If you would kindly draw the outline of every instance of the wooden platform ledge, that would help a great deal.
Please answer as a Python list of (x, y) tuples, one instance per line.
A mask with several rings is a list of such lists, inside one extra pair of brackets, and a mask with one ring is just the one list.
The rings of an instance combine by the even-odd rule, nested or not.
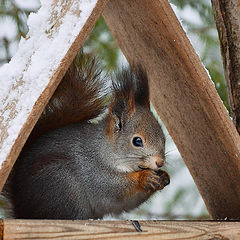
[(88, 239), (152, 239), (150, 240), (159, 239), (198, 239), (205, 240), (203, 239), (219, 240), (240, 239), (240, 222), (227, 222), (205, 221), (139, 221), (142, 232), (138, 232), (134, 226), (133, 221), (98, 221), (94, 220), (86, 221), (48, 220), (1, 220), (0, 225), (1, 235), (0, 239), (8, 240), (21, 239)]

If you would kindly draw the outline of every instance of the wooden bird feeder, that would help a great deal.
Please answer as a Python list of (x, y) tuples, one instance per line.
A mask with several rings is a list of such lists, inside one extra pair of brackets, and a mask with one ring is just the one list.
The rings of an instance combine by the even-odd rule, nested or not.
[[(204, 200), (208, 210), (213, 219), (240, 218), (240, 138), (214, 86), (187, 37), (167, 0), (42, 0), (42, 6), (38, 12), (30, 16), (30, 29), (26, 39), (21, 41), (18, 51), (9, 64), (4, 65), (0, 70), (0, 96), (1, 100), (0, 113), (0, 188), (1, 190), (20, 152), (44, 108), (79, 50), (100, 16), (102, 14), (116, 41), (129, 62), (140, 62), (147, 71), (150, 81), (150, 91), (151, 101), (168, 130), (179, 150)], [(188, 238), (201, 239), (237, 239), (240, 235), (240, 222), (181, 222), (175, 221), (139, 222), (145, 226), (142, 233), (137, 233), (130, 221), (117, 222), (91, 221), (2, 220), (0, 226), (1, 239), (40, 239), (53, 237), (57, 239), (91, 239), (95, 238), (100, 239), (108, 238), (121, 239), (161, 239), (184, 239)], [(21, 59), (20, 67), (15, 65)], [(48, 45), (40, 43), (44, 40)]]

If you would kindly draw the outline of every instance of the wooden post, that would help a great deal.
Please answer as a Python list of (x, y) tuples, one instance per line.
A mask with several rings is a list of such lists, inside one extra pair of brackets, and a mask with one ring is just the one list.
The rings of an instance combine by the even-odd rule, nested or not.
[(240, 135), (240, 0), (230, 0), (226, 1), (220, 0), (211, 0), (213, 8), (215, 20), (218, 32), (220, 43), (220, 47), (222, 56), (225, 75), (226, 82), (228, 87), (229, 103), (231, 111), (231, 115), (234, 123)]
[(120, 47), (127, 58), (132, 63), (141, 63), (148, 73), (150, 80), (151, 100), (177, 146), (190, 171), (212, 217), (216, 219), (226, 217), (235, 218), (240, 217), (240, 138), (234, 126), (207, 73), (194, 50), (167, 0), (112, 0), (108, 4), (103, 13), (105, 19)]
[(1, 224), (3, 231), (3, 240), (28, 239), (66, 239), (64, 240), (73, 239), (117, 239), (121, 240), (124, 239), (132, 240), (143, 239), (155, 240), (164, 239), (179, 239), (209, 240), (209, 239), (220, 240), (226, 239), (231, 240), (238, 239), (240, 234), (240, 222), (215, 222), (205, 221), (201, 222), (195, 221), (194, 222), (188, 221), (138, 221), (142, 232), (138, 232), (134, 226), (132, 221), (101, 221), (97, 220), (93, 221), (77, 221), (55, 220), (3, 220)]
[(43, 2), (44, 4), (37, 14), (30, 15), (30, 23), (32, 23), (26, 40), (22, 40), (18, 51), (9, 64), (4, 65), (0, 70), (0, 100), (1, 104), (0, 109), (0, 165), (2, 165), (0, 172), (0, 190), (1, 190), (15, 161), (31, 131), (51, 96), (83, 43), (95, 24), (108, 0), (93, 0), (89, 1), (71, 0), (51, 0)]

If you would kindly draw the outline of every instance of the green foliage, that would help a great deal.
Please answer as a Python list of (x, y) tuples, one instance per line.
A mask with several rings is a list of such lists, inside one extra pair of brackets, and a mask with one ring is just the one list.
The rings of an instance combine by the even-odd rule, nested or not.
[(107, 71), (110, 71), (116, 69), (117, 64), (119, 56), (119, 49), (113, 38), (113, 37), (104, 20), (103, 17), (100, 17), (91, 33), (84, 44), (83, 48), (85, 53), (92, 54), (90, 55), (97, 56), (103, 60), (103, 64), (106, 68)]
[(5, 24), (2, 22), (8, 19), (14, 26), (15, 24), (16, 30), (14, 35), (15, 36), (10, 39), (6, 36), (2, 36), (0, 39), (0, 65), (6, 62), (9, 62), (12, 56), (12, 54), (10, 50), (12, 44), (17, 43), (18, 43), (21, 37), (25, 37), (27, 33), (28, 29), (28, 28), (26, 23), (28, 15), (32, 12), (34, 12), (38, 9), (23, 9), (17, 5), (17, 3), (13, 0), (0, 0), (0, 24)]
[(10, 17), (16, 23), (18, 31), (17, 32), (16, 36), (16, 40), (19, 40), (21, 36), (25, 36), (27, 32), (28, 29), (26, 23), (27, 17), (30, 13), (31, 12), (32, 12), (36, 9), (27, 10), (26, 8), (25, 10), (20, 8), (16, 3), (15, 1), (4, 0), (0, 0), (0, 16), (1, 18), (6, 17)]

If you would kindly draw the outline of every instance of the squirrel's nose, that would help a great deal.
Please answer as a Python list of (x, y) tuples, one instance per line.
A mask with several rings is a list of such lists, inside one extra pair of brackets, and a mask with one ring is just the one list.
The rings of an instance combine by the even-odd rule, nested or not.
[(155, 162), (158, 168), (159, 168), (163, 167), (164, 163), (164, 162), (161, 158), (160, 162), (159, 160)]
[(156, 155), (154, 156), (155, 160), (155, 163), (158, 168), (164, 167), (163, 166), (165, 161), (158, 155)]

